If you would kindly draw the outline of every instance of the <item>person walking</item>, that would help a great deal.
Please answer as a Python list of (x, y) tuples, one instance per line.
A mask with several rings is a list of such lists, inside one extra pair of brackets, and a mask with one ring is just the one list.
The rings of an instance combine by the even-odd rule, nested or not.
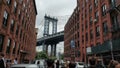
[(14, 59), (14, 64), (18, 64), (17, 58)]
[(59, 68), (60, 64), (58, 59), (56, 63), (56, 68)]
[(114, 60), (111, 60), (108, 66), (108, 68), (119, 68), (118, 63), (119, 65), (119, 62)]
[(4, 54), (0, 54), (0, 68), (6, 68), (6, 63), (4, 58)]
[(98, 60), (95, 68), (105, 68), (101, 60)]
[(54, 60), (51, 59), (47, 59), (46, 63), (47, 61), (47, 68), (54, 68)]

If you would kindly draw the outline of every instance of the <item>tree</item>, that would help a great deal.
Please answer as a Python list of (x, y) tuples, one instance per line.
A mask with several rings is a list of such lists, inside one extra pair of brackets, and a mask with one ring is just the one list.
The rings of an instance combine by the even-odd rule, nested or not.
[(64, 58), (64, 54), (61, 54), (61, 58), (63, 61)]
[(42, 51), (41, 52), (37, 52), (35, 59), (37, 60), (40, 59), (47, 59), (48, 57), (46, 53), (47, 52)]

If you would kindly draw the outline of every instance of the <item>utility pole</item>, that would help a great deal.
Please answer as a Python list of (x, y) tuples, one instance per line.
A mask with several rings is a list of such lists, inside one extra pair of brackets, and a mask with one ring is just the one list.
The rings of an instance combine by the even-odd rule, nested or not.
[(113, 50), (113, 46), (112, 39), (110, 39), (110, 43), (111, 55), (113, 61), (114, 59)]

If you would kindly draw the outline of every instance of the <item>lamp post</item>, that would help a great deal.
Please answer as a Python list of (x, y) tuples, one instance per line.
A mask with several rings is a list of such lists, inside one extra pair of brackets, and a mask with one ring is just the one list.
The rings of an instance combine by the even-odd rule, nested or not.
[(113, 50), (113, 46), (112, 39), (110, 39), (110, 47), (112, 60), (114, 60)]
[(59, 50), (58, 57), (59, 55), (59, 60), (61, 60), (61, 47)]

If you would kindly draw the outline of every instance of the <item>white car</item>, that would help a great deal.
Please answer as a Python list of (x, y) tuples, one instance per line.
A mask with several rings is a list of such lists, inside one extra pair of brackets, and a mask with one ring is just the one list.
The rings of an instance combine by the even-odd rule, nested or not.
[(14, 64), (10, 67), (13, 68), (39, 68), (39, 66), (35, 64)]
[[(45, 67), (46, 65), (45, 60), (43, 59), (39, 60), (36, 60), (35, 63), (36, 64), (40, 66), (38, 67), (43, 68), (47, 68)], [(39, 61), (39, 64), (38, 63)]]
[(74, 62), (76, 63), (76, 67), (74, 68), (85, 68), (84, 62)]

